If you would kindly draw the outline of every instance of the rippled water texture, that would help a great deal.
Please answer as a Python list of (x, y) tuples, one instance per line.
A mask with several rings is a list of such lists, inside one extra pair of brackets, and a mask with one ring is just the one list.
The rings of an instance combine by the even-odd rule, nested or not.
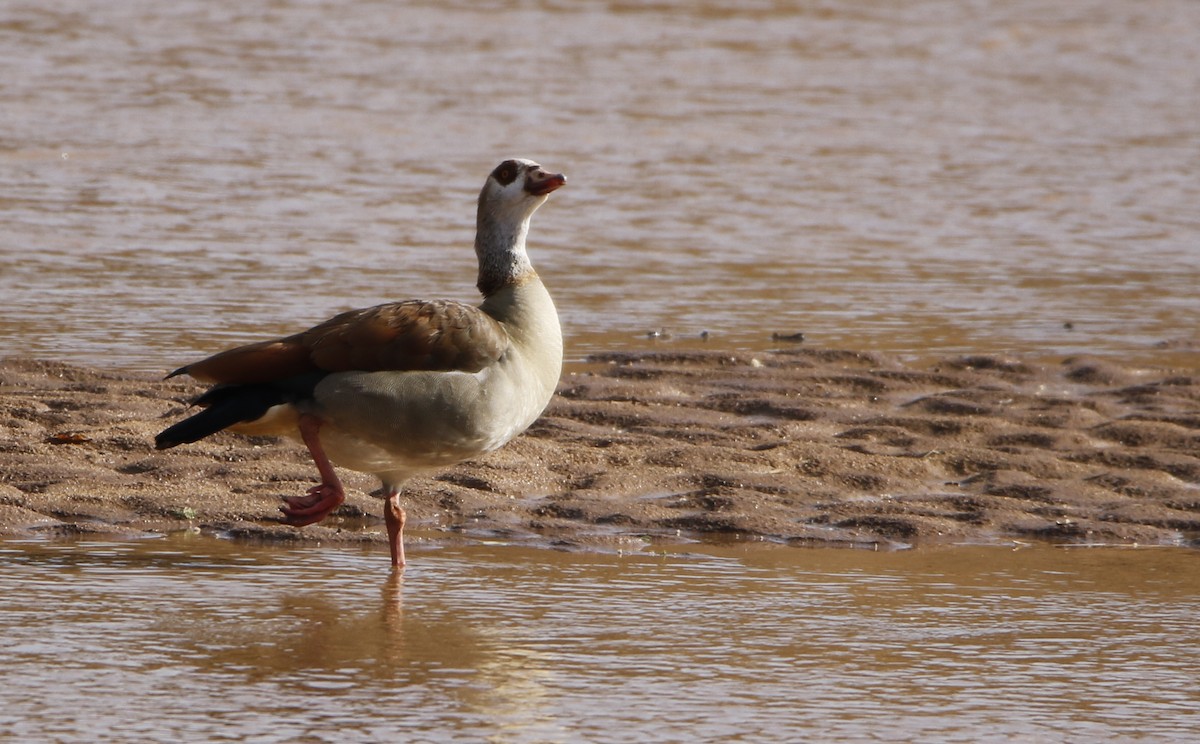
[(568, 173), (571, 183), (537, 215), (531, 244), (535, 261), (561, 305), (573, 360), (599, 349), (644, 346), (646, 330), (666, 328), (681, 346), (705, 331), (720, 348), (762, 349), (774, 333), (806, 332), (810, 343), (924, 356), (963, 351), (1013, 351), (1050, 356), (1083, 350), (1169, 361), (1197, 355), (1154, 349), (1195, 335), (1200, 281), (1200, 87), (1200, 4), (1187, 0), (1048, 3), (1019, 0), (793, 3), (635, 2), (241, 2), (17, 2), (0, 8), (0, 58), (5, 70), (0, 116), (0, 351), (158, 371), (236, 341), (298, 329), (341, 309), (414, 296), (473, 297), (473, 201), (485, 175), (503, 156), (526, 155)]
[(580, 742), (584, 741), (713, 741), (860, 740), (924, 741), (1189, 739), (1200, 726), (1200, 583), (1194, 551), (965, 548), (889, 554), (754, 547), (711, 549), (695, 554), (581, 555), (508, 547), (418, 548), (402, 584), (391, 577), (377, 554), (343, 549), (288, 550), (177, 536), (131, 542), (0, 542), (0, 737), (16, 740), (100, 740), (106, 731), (124, 740)]

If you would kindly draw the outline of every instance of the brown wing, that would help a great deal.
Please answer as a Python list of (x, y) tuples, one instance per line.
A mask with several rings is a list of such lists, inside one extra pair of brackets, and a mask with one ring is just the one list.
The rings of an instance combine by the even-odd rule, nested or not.
[(269, 382), (313, 371), (409, 371), (420, 370), (441, 371), (458, 370), (474, 372), (499, 359), (508, 347), (510, 338), (501, 324), (476, 307), (451, 301), (407, 301), (342, 313), (304, 332), (283, 338), (246, 345), (225, 351), (175, 371), (171, 376), (186, 374), (206, 382), (240, 384)]

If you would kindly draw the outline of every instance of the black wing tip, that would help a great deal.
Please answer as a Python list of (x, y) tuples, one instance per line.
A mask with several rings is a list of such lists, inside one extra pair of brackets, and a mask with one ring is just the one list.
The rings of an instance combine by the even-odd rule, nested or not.
[(155, 449), (160, 451), (170, 449), (180, 445), (194, 442), (216, 431), (208, 431), (202, 427), (197, 427), (196, 417), (192, 416), (167, 428), (157, 434), (154, 439)]
[(168, 380), (178, 376), (184, 375), (189, 373), (189, 369), (190, 365), (186, 365), (171, 372), (162, 379)]
[(250, 422), (262, 417), (273, 406), (288, 402), (290, 396), (287, 391), (265, 385), (218, 385), (207, 391), (194, 401), (193, 405), (203, 406), (202, 410), (160, 432), (155, 438), (155, 447), (159, 450), (169, 449), (178, 445), (192, 443), (239, 423)]
[(161, 434), (155, 437), (155, 450), (166, 450), (175, 447), (183, 442), (165, 438)]

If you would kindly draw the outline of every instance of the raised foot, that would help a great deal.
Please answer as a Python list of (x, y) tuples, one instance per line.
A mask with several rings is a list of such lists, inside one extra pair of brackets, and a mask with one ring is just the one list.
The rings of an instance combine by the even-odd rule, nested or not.
[(344, 489), (334, 485), (322, 483), (309, 489), (305, 496), (288, 497), (284, 499), (285, 503), (280, 509), (287, 524), (294, 526), (306, 526), (323, 520), (345, 501)]

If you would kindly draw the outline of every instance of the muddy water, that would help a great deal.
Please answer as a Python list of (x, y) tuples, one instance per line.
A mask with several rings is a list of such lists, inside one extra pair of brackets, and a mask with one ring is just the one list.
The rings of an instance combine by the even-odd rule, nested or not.
[(1200, 580), (1194, 551), (962, 548), (896, 553), (801, 550), (758, 545), (652, 555), (581, 555), (508, 546), (417, 547), (402, 583), (389, 575), (376, 552), (248, 546), (201, 536), (126, 542), (0, 542), (0, 736), (23, 740), (95, 740), (95, 732), (113, 731), (126, 740), (355, 741), (608, 741), (616, 731), (629, 741), (773, 741), (841, 738), (937, 741), (1186, 739), (1200, 727)]
[[(0, 9), (0, 352), (157, 371), (237, 341), (294, 330), (340, 309), (411, 296), (473, 297), (472, 203), (484, 176), (502, 156), (525, 155), (568, 173), (571, 182), (536, 216), (530, 251), (560, 305), (572, 360), (595, 350), (646, 346), (648, 329), (672, 334), (654, 344), (762, 349), (774, 333), (806, 332), (810, 343), (925, 357), (955, 352), (1099, 353), (1154, 362), (1194, 364), (1200, 278), (1200, 88), (1200, 4), (1189, 2), (938, 0), (887, 3), (521, 2), (398, 4), (391, 2), (14, 1)], [(4, 543), (0, 557), (0, 738), (96, 740), (98, 730), (140, 740), (375, 741), (385, 738), (526, 741), (610, 740), (617, 731), (639, 741), (873, 738), (960, 740), (1186, 738), (1199, 728), (1196, 553), (972, 550), (886, 554), (733, 549), (686, 556), (579, 556), (506, 547), (419, 549), (402, 585), (389, 582), (377, 556), (341, 549), (296, 551), (178, 538), (127, 543)]]
[(505, 155), (527, 155), (568, 173), (572, 182), (535, 218), (532, 255), (561, 305), (573, 360), (597, 349), (644, 346), (648, 330), (667, 329), (676, 343), (746, 349), (771, 346), (771, 333), (806, 332), (810, 343), (923, 355), (965, 351), (1053, 355), (1084, 351), (1194, 364), (1200, 266), (1200, 87), (1200, 5), (1186, 0), (1151, 3), (916, 0), (896, 3), (514, 2), (471, 3), (138, 1), (109, 4), (17, 1), (0, 10), (0, 62), (5, 70), (0, 118), (0, 351), (156, 371), (238, 340), (296, 329), (344, 308), (411, 296), (473, 297), (472, 202), (486, 172)]

